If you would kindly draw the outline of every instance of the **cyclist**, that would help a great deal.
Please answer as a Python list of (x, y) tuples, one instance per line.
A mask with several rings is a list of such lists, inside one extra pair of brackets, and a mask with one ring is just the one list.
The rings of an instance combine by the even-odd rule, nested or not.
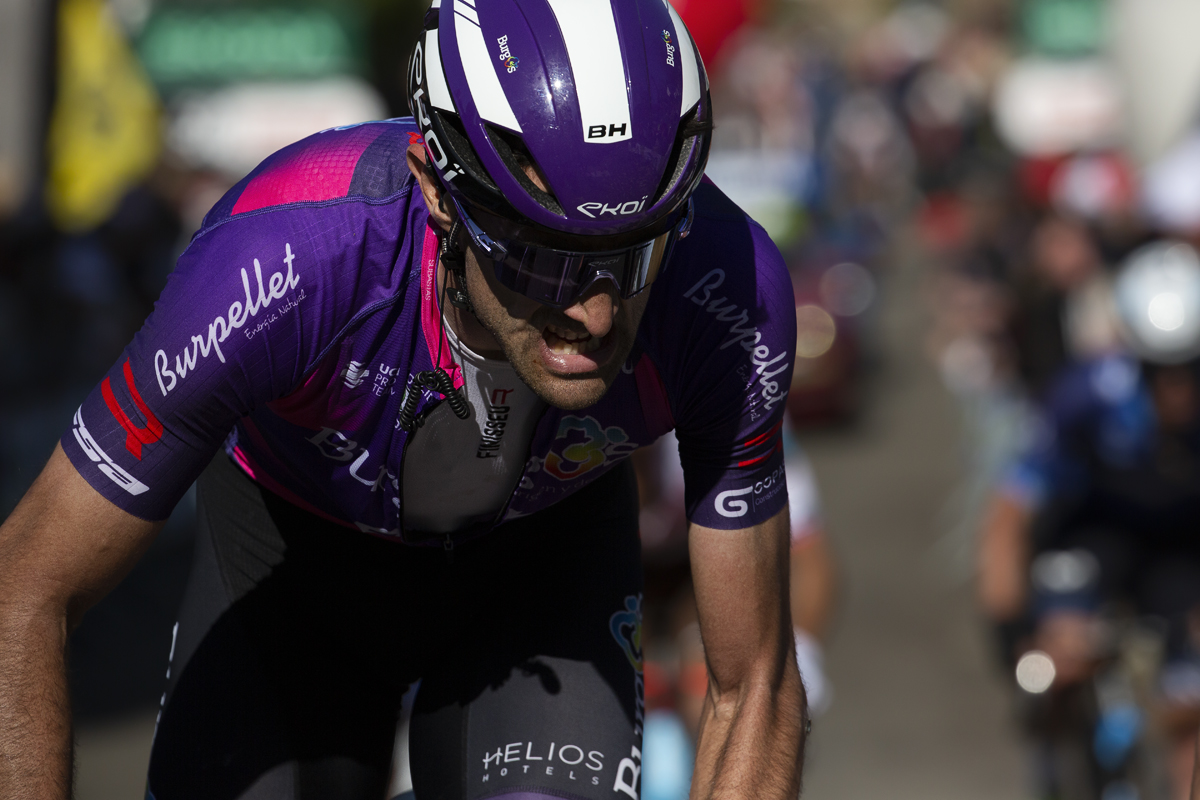
[(697, 797), (794, 797), (799, 789), (805, 709), (787, 613), (788, 530), (780, 429), (796, 331), (790, 279), (770, 238), (702, 177), (711, 128), (705, 70), (679, 17), (661, 0), (455, 0), (431, 7), (410, 61), (410, 117), (324, 131), (273, 154), (211, 209), (139, 335), (79, 409), (47, 466), (0, 534), (0, 796), (63, 797), (68, 793), (70, 734), (63, 670), (66, 631), (135, 561), (181, 494), (198, 477), (198, 548), (178, 622), (147, 782), (150, 798), (379, 797), (385, 791), (400, 698), (420, 678), (411, 727), (412, 784), (419, 798), (637, 798), (642, 714), (637, 493), (627, 454), (672, 428), (677, 431), (686, 477), (693, 568), (710, 676), (694, 784)]
[(1115, 281), (1115, 300), (1130, 354), (1114, 354), (1066, 368), (1048, 394), (1042, 427), (997, 494), (980, 550), (980, 591), (985, 612), (1005, 630), (1011, 655), (1036, 647), (1052, 658), (1056, 691), (1079, 683), (1092, 674), (1098, 653), (1095, 620), (1103, 605), (1121, 597), (1131, 599), (1139, 612), (1163, 618), (1168, 624), (1165, 659), (1159, 679), (1167, 726), (1174, 739), (1172, 762), (1177, 797), (1186, 794), (1200, 704), (1200, 542), (1195, 532), (1200, 507), (1200, 262), (1190, 245), (1162, 240), (1132, 253)]

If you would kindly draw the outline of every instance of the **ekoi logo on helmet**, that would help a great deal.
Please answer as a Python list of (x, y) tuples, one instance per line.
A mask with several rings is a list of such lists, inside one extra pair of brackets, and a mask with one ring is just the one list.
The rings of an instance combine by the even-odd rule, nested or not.
[[(428, 93), (426, 81), (426, 66), (425, 36), (438, 36), (435, 30), (419, 37), (413, 53), (410, 65), (410, 87), (412, 91), (410, 98), (410, 109), (419, 126), (429, 156), (444, 181), (452, 181), (461, 174), (462, 166), (456, 162), (451, 166), (450, 159), (432, 126), (431, 114), (427, 105)], [(441, 69), (441, 62), (435, 62), (430, 68)]]

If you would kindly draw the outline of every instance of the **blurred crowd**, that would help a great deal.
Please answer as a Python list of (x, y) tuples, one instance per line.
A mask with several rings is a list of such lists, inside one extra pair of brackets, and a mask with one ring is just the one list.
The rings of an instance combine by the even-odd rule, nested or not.
[[(1128, 88), (1154, 80), (1128, 64), (1163, 64), (1162, 52), (1142, 56), (1134, 25), (1116, 46), (1111, 28), (1129, 4), (1118, 0), (844, 3), (815, 0), (677, 0), (709, 69), (717, 121), (708, 176), (767, 229), (781, 249), (794, 279), (798, 329), (795, 374), (788, 396), (788, 478), (793, 510), (793, 610), (799, 656), (816, 714), (832, 706), (834, 684), (823, 674), (821, 652), (837, 608), (836, 534), (821, 521), (818, 484), (797, 437), (811, 426), (850, 426), (873, 402), (871, 373), (879, 365), (879, 302), (899, 261), (919, 261), (927, 281), (928, 353), (962, 412), (964, 479), (949, 504), (948, 565), (964, 577), (972, 574), (989, 499), (1035, 441), (1047, 398), (1070, 366), (1130, 353), (1114, 290), (1119, 268), (1144, 244), (1163, 240), (1200, 246), (1200, 131), (1178, 114), (1158, 128), (1145, 122), (1155, 109), (1132, 101)], [(242, 174), (274, 149), (321, 128), (407, 112), (401, 89), (405, 56), (394, 44), (410, 40), (425, 4), (376, 0), (303, 6), (126, 0), (59, 0), (23, 17), (27, 61), (5, 64), (6, 74), (27, 77), (23, 106), (0, 97), (37, 132), (29, 149), (0, 153), (38, 166), (22, 187), (0, 160), (0, 516), (7, 513), (35, 475), (78, 403), (138, 328), (205, 212)], [(688, 731), (707, 682), (690, 599), (678, 459), (669, 440), (638, 455), (647, 568), (646, 703), (665, 723), (652, 732), (661, 760), (647, 760), (645, 798), (663, 800), (687, 795)], [(181, 548), (189, 538), (185, 507), (172, 531)], [(1010, 635), (1002, 657), (1015, 662), (1023, 646)], [(1183, 83), (1183, 102), (1194, 108), (1200, 86)], [(1069, 796), (1048, 777), (1034, 791)]]

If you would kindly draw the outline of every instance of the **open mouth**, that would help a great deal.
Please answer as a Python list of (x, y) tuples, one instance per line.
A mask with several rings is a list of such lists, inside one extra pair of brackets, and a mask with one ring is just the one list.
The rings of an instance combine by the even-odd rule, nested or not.
[(547, 326), (543, 332), (543, 336), (547, 346), (553, 354), (561, 356), (581, 355), (593, 352), (599, 349), (603, 343), (603, 338), (593, 336), (585, 332), (580, 333), (567, 330), (551, 324)]

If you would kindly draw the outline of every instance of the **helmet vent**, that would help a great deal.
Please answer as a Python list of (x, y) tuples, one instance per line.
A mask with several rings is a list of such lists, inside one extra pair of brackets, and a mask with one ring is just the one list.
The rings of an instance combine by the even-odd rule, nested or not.
[(499, 190), (479, 161), (474, 149), (468, 140), (460, 118), (457, 114), (430, 109), (430, 113), (435, 114), (441, 123), (441, 128), (448, 140), (447, 149), (455, 155), (462, 163), (461, 165), (469, 176), (493, 191)]
[(562, 206), (554, 195), (538, 187), (530, 178), (526, 170), (531, 166), (540, 173), (540, 169), (520, 138), (495, 126), (485, 124), (485, 129), (494, 148), (502, 161), (512, 175), (531, 197), (544, 208), (560, 216), (566, 216)]
[(711, 120), (699, 120), (698, 115), (700, 107), (698, 103), (680, 122), (678, 133), (675, 138), (675, 144), (671, 155), (674, 163), (673, 169), (665, 174), (655, 197), (655, 203), (674, 189), (681, 178), (694, 149), (700, 142), (702, 137), (708, 136), (713, 128)]

